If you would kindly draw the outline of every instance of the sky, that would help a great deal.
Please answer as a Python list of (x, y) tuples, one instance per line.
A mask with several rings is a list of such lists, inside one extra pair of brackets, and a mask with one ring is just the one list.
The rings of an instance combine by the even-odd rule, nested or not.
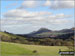
[(11, 33), (18, 34), (25, 34), (29, 33), (33, 31), (36, 31), (41, 28), (47, 28), (51, 30), (59, 30), (69, 28), (67, 29), (74, 27), (74, 0), (1, 0), (1, 22), (0, 20), (1, 24), (0, 22), (1, 26), (1, 30), (3, 31), (7, 31)]

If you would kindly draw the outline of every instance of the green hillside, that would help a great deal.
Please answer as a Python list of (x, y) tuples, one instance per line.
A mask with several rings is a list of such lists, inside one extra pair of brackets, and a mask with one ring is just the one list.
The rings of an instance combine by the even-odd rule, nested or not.
[(8, 33), (4, 32), (0, 32), (0, 37), (1, 35), (0, 39), (1, 37), (1, 41), (8, 42), (22, 43), (25, 44), (27, 42), (25, 37), (15, 35), (15, 34)]
[(13, 43), (3, 42), (1, 42), (1, 52), (2, 56), (6, 55), (4, 56), (13, 55), (32, 55), (32, 51), (28, 49), (24, 48), (20, 46), (19, 47), (19, 43), (18, 45)]
[[(11, 55), (33, 55), (31, 54), (35, 55), (60, 55), (58, 53), (59, 49), (63, 50), (67, 50), (67, 47), (62, 46), (64, 47), (58, 46), (47, 46), (33, 45), (29, 45), (21, 44), (11, 43), (5, 42), (1, 42), (1, 51), (2, 49), (1, 54), (4, 55), (8, 55), (6, 56)], [(34, 49), (35, 50), (38, 52), (35, 54), (33, 53)]]
[(16, 34), (11, 34), (3, 32), (0, 32), (0, 35), (6, 37), (10, 38), (11, 37), (16, 38), (17, 37), (21, 37), (19, 36), (14, 35)]

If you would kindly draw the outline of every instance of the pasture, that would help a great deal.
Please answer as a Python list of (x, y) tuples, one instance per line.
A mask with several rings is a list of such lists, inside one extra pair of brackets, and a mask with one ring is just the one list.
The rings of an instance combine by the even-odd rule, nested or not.
[[(48, 56), (46, 55), (50, 56), (51, 54), (51, 56), (60, 55), (58, 54), (59, 50), (59, 49), (64, 50), (68, 50), (68, 48), (64, 46), (47, 46), (33, 45), (29, 45), (23, 44), (13, 43), (5, 42), (1, 42), (1, 52), (2, 56), (7, 55), (7, 56), (10, 55), (44, 55)], [(34, 49), (36, 52), (37, 53), (33, 53)]]

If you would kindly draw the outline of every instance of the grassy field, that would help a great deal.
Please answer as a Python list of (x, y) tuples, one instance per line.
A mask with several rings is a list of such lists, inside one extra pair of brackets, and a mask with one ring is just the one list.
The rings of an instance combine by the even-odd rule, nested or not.
[[(62, 46), (64, 47), (58, 46), (47, 46), (33, 45), (27, 45), (14, 43), (2, 42), (1, 43), (1, 49), (2, 51), (1, 52), (2, 56), (6, 55), (6, 56), (10, 55), (8, 56), (13, 55), (47, 55), (45, 56), (50, 55), (60, 55), (58, 53), (59, 49), (63, 50), (67, 50), (67, 47)], [(37, 53), (35, 54), (32, 52), (35, 50), (37, 50)]]

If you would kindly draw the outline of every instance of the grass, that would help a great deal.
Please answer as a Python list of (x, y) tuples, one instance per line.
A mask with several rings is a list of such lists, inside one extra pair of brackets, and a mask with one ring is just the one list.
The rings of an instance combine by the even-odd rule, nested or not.
[(64, 46), (47, 46), (33, 45), (27, 45), (23, 44), (11, 43), (5, 42), (1, 42), (1, 51), (2, 49), (1, 54), (4, 55), (34, 55), (33, 52), (35, 50), (37, 50), (37, 55), (47, 55), (45, 56), (50, 55), (60, 55), (58, 53), (60, 48), (62, 50), (67, 50), (68, 48)]
[(31, 55), (32, 53), (32, 51), (28, 49), (24, 48), (13, 43), (3, 42), (1, 42), (1, 52), (2, 56), (4, 55), (8, 56), (6, 55)]

